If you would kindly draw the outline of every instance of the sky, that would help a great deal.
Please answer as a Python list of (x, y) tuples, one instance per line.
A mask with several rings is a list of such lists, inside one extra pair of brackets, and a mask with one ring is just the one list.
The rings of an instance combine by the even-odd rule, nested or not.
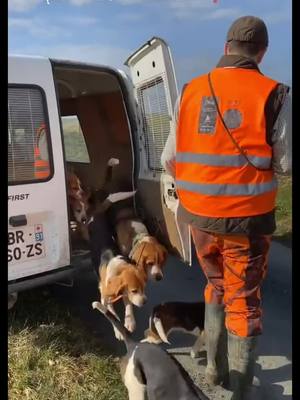
[(243, 15), (255, 15), (265, 20), (269, 33), (269, 49), (260, 67), (263, 73), (277, 80), (292, 85), (292, 73), (291, 0), (8, 0), (9, 13), (8, 26), (9, 53), (39, 55), (109, 65), (128, 71), (123, 64), (129, 55), (153, 36), (159, 36), (168, 43), (172, 51), (178, 84), (180, 89), (184, 83), (196, 76), (207, 72), (215, 66), (223, 52), (227, 30), (235, 19)]

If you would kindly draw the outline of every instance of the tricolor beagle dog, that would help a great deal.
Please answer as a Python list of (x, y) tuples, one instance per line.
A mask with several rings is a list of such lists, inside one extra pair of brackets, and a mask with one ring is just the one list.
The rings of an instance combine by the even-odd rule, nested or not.
[[(113, 304), (122, 298), (125, 308), (125, 327), (131, 332), (135, 330), (136, 324), (133, 312), (133, 305), (140, 307), (144, 305), (147, 299), (144, 293), (145, 283), (144, 277), (136, 267), (122, 256), (115, 256), (111, 250), (105, 250), (101, 255), (101, 260), (99, 270), (99, 275), (100, 279), (99, 284), (99, 289), (101, 296), (101, 303), (105, 306), (118, 318), (113, 308)], [(117, 339), (121, 340), (122, 336), (119, 331), (115, 329), (115, 335)]]
[(191, 357), (194, 358), (198, 357), (200, 352), (202, 349), (205, 341), (204, 334), (205, 306), (204, 302), (189, 303), (181, 302), (167, 302), (155, 306), (149, 319), (149, 327), (145, 332), (145, 338), (142, 342), (156, 343), (156, 344), (164, 342), (169, 344), (168, 335), (173, 331), (181, 331), (193, 334), (197, 337), (196, 341), (191, 350)]
[(82, 238), (89, 242), (89, 234), (88, 225), (96, 214), (104, 212), (114, 203), (134, 196), (135, 191), (127, 192), (121, 192), (110, 194), (109, 191), (109, 185), (112, 180), (112, 173), (114, 166), (119, 165), (119, 159), (112, 158), (108, 161), (104, 184), (101, 189), (93, 190), (89, 188), (85, 190), (82, 189), (82, 185), (77, 175), (72, 171), (68, 171), (67, 176), (67, 189), (69, 202), (71, 213), (71, 220), (73, 219), (77, 223), (70, 226), (76, 228)]
[(122, 254), (133, 260), (141, 270), (147, 280), (149, 278), (159, 281), (163, 278), (163, 268), (168, 254), (166, 248), (158, 242), (156, 238), (150, 235), (146, 227), (141, 220), (135, 217), (132, 209), (123, 209), (116, 215), (115, 222), (115, 227), (117, 243)]
[(146, 396), (148, 400), (209, 400), (207, 396), (195, 385), (188, 374), (177, 360), (164, 350), (155, 344), (135, 342), (131, 337), (130, 333), (110, 311), (98, 302), (93, 302), (92, 307), (100, 311), (111, 322), (115, 329), (120, 331), (124, 339), (127, 350), (127, 354), (121, 359), (121, 373), (123, 381), (127, 389), (129, 400), (145, 400)]

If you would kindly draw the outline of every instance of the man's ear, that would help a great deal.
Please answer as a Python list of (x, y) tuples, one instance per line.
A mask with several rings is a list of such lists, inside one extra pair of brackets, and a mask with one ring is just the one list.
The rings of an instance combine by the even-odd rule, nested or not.
[(122, 278), (123, 277), (117, 276), (113, 278), (108, 280), (108, 282), (105, 288), (104, 295), (111, 298), (113, 300), (122, 294), (126, 286)]
[(263, 59), (265, 54), (267, 50), (267, 48), (263, 48), (265, 49), (261, 49), (258, 54), (256, 58), (257, 62), (257, 64), (260, 64), (262, 60)]
[(228, 42), (225, 42), (224, 47), (224, 55), (228, 55), (229, 53), (229, 46)]

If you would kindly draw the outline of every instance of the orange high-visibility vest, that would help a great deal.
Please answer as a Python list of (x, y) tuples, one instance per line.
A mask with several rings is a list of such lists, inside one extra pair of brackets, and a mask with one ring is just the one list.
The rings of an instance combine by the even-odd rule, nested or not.
[(43, 124), (38, 128), (37, 133), (37, 137), (36, 144), (34, 148), (34, 170), (35, 178), (38, 179), (45, 179), (49, 176), (50, 172), (50, 168), (49, 161), (45, 160), (44, 161), (41, 157), (40, 150), (38, 146), (38, 141), (41, 134), (43, 130), (47, 129), (46, 128), (45, 124)]
[(275, 208), (275, 200), (277, 189), (276, 179), (271, 168), (272, 150), (266, 140), (266, 123), (264, 110), (269, 95), (276, 86), (277, 82), (260, 74), (257, 70), (238, 68), (216, 68), (211, 73), (211, 80), (221, 114), (234, 139), (246, 154), (251, 163), (260, 168), (269, 170), (258, 170), (247, 161), (234, 144), (225, 129), (217, 113), (208, 82), (208, 74), (196, 78), (187, 85), (182, 95), (177, 128), (176, 161), (176, 186), (179, 199), (184, 208), (194, 214), (209, 217), (242, 217), (258, 215), (269, 212)]

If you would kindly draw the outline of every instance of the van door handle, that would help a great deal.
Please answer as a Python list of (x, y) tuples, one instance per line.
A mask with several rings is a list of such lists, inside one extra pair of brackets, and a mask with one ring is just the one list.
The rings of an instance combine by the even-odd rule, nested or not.
[(17, 227), (27, 225), (27, 220), (26, 215), (16, 215), (18, 216), (13, 216), (9, 218), (9, 224), (14, 227)]

